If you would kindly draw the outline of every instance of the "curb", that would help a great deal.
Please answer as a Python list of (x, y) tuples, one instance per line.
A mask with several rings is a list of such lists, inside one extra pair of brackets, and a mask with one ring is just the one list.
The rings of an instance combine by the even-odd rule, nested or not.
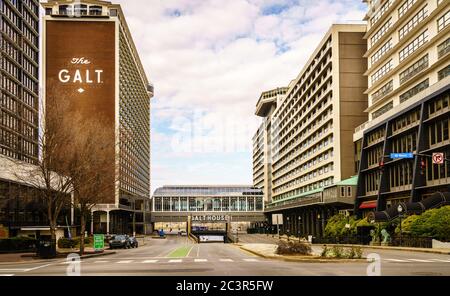
[(362, 245), (340, 244), (313, 244), (313, 246), (328, 246), (355, 247), (360, 247), (364, 249), (379, 249), (383, 250), (404, 251), (418, 252), (427, 253), (432, 253), (439, 254), (450, 255), (450, 250), (425, 249), (421, 248), (400, 247), (380, 246), (370, 246)]
[(366, 258), (362, 259), (334, 259), (310, 258), (312, 259), (306, 258), (300, 258), (281, 256), (271, 256), (265, 255), (256, 251), (245, 248), (241, 246), (240, 245), (240, 249), (255, 255), (262, 258), (274, 260), (280, 260), (288, 262), (292, 262), (313, 263), (354, 263), (367, 262)]
[(105, 253), (91, 254), (81, 256), (80, 259), (87, 259), (96, 257), (100, 257), (105, 256), (117, 254), (116, 250), (111, 252)]

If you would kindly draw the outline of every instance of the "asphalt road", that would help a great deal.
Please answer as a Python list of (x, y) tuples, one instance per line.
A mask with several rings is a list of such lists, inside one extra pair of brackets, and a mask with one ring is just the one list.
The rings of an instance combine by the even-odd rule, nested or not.
[[(348, 263), (303, 263), (264, 259), (243, 251), (237, 245), (216, 243), (202, 244), (193, 244), (184, 237), (169, 237), (165, 240), (155, 239), (147, 239), (145, 246), (141, 246), (137, 249), (117, 250), (117, 254), (93, 258), (85, 259), (78, 264), (69, 264), (64, 260), (50, 260), (46, 262), (26, 263), (17, 263), (13, 264), (5, 263), (0, 264), (0, 275), (9, 276), (46, 276), (67, 275), (68, 270), (75, 275), (79, 274), (83, 276), (108, 275), (115, 276), (164, 276), (168, 275), (193, 276), (228, 275), (232, 276), (247, 275), (313, 275), (343, 275), (362, 276), (367, 275), (368, 262)], [(382, 275), (445, 275), (450, 276), (450, 255), (384, 250), (372, 250), (371, 252), (379, 254), (381, 259), (379, 269)], [(270, 242), (260, 237), (254, 237), (256, 243)], [(252, 243), (252, 237), (242, 236), (243, 241)]]

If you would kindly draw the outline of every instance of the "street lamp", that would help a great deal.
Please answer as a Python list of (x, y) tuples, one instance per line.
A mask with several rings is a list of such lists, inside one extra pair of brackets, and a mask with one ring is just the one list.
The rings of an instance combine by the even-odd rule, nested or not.
[(298, 228), (297, 226), (298, 232), (298, 238), (300, 239), (301, 226), (301, 222), (302, 218), (301, 216), (298, 216)]
[(399, 228), (400, 226), (400, 246), (402, 246), (402, 217), (403, 207), (400, 205), (398, 205), (397, 210), (399, 214), (400, 223)]
[(286, 230), (287, 234), (287, 238), (289, 242), (290, 223), (290, 217), (285, 218), (287, 219), (287, 228)]

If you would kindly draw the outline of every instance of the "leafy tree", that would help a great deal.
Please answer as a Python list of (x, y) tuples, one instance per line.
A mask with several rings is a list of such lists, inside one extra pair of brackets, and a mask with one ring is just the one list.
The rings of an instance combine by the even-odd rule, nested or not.
[(417, 236), (432, 237), (439, 240), (450, 240), (450, 206), (445, 206), (438, 209), (432, 209), (425, 212), (419, 216), (415, 220), (411, 222), (410, 229), (412, 235)]

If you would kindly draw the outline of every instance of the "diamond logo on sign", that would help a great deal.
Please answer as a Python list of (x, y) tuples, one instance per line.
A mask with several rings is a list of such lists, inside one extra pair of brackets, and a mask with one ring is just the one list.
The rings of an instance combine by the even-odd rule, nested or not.
[(432, 157), (433, 163), (434, 164), (436, 164), (440, 165), (444, 164), (444, 154), (442, 153), (433, 153)]

